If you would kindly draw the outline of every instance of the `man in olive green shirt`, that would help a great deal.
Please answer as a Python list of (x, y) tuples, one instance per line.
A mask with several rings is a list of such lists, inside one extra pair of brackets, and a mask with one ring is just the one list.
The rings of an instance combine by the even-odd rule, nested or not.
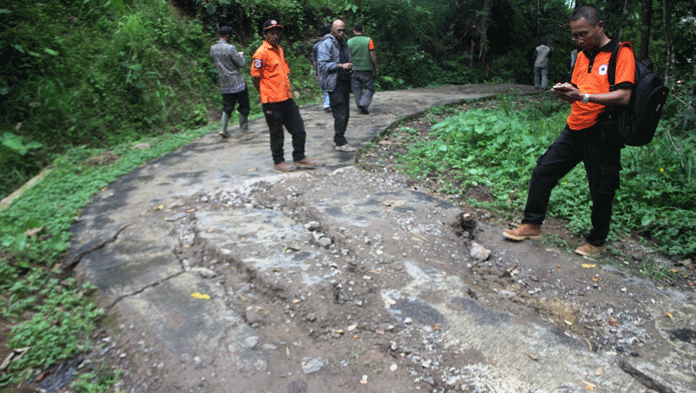
[(355, 36), (347, 41), (350, 48), (352, 61), (354, 66), (354, 70), (352, 78), (352, 89), (357, 106), (360, 113), (365, 115), (369, 114), (368, 108), (372, 100), (375, 89), (374, 84), (374, 77), (379, 74), (379, 70), (373, 42), (371, 38), (364, 36), (363, 28), (361, 24), (355, 24), (353, 32)]

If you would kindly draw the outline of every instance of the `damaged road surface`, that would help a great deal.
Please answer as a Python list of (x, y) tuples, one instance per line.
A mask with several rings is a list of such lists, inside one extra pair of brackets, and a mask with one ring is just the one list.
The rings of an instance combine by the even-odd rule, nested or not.
[[(319, 106), (302, 109), (308, 133), (307, 154), (328, 164), (323, 168), (286, 174), (272, 173), (264, 121), (253, 121), (254, 137), (221, 142), (214, 134), (133, 172), (97, 195), (73, 228), (74, 244), (66, 261), (81, 278), (95, 284), (110, 318), (92, 358), (105, 357), (124, 370), (120, 390), (130, 392), (557, 392), (693, 392), (696, 385), (696, 293), (662, 288), (624, 273), (617, 267), (595, 263), (537, 242), (509, 243), (500, 238), (501, 227), (484, 214), (468, 211), (419, 190), (408, 177), (386, 173), (362, 171), (351, 165), (355, 156), (331, 150), (332, 119)], [(507, 90), (511, 87), (482, 86), (475, 92), (462, 87), (376, 94), (370, 116), (352, 117), (348, 132), (359, 147), (400, 118), (436, 105)]]

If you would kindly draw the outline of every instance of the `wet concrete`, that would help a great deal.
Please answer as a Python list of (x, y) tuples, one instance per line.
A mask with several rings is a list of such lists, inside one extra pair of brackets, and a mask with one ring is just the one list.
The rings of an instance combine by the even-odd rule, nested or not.
[[(199, 391), (218, 392), (241, 391), (353, 392), (357, 390), (381, 392), (408, 390), (506, 392), (601, 392), (693, 391), (693, 346), (686, 341), (679, 345), (684, 355), (669, 354), (622, 365), (614, 355), (590, 349), (584, 341), (558, 329), (532, 310), (510, 312), (472, 294), (470, 285), (456, 272), (465, 268), (468, 250), (464, 243), (457, 255), (441, 255), (423, 239), (438, 239), (442, 242), (463, 243), (444, 228), (459, 212), (454, 206), (400, 184), (381, 185), (372, 192), (367, 184), (339, 184), (333, 192), (322, 191), (322, 198), (311, 199), (313, 179), (338, 175), (354, 162), (355, 153), (337, 153), (333, 148), (332, 117), (318, 105), (301, 108), (308, 135), (306, 155), (327, 165), (318, 169), (282, 175), (273, 171), (265, 120), (250, 121), (252, 134), (221, 140), (216, 132), (131, 172), (94, 197), (73, 227), (74, 241), (66, 261), (75, 263), (78, 276), (98, 286), (101, 302), (114, 318), (113, 331), (143, 342), (141, 352), (128, 364), (131, 379), (152, 392)], [(374, 286), (376, 321), (389, 320), (416, 332), (436, 350), (467, 354), (467, 362), (446, 375), (450, 383), (427, 381), (401, 371), (382, 376), (383, 383), (344, 382), (339, 361), (306, 334), (294, 320), (284, 328), (290, 338), (284, 341), (252, 326), (250, 311), (234, 307), (234, 298), (244, 297), (244, 291), (219, 279), (220, 262), (228, 258), (236, 263), (223, 265), (226, 272), (243, 270), (248, 277), (262, 277), (266, 290), (284, 301), (322, 295), (334, 282), (338, 271), (354, 271), (350, 264), (375, 263), (361, 278), (389, 271), (388, 284)], [(347, 135), (349, 142), (359, 148), (400, 119), (439, 105), (505, 92), (514, 87), (531, 93), (529, 86), (491, 86), (488, 93), (473, 92), (466, 86), (377, 93), (369, 116), (358, 115), (353, 102)], [(320, 216), (321, 226), (335, 244), (319, 248), (302, 221), (275, 206), (242, 205), (227, 209), (223, 200), (215, 200), (216, 208), (191, 208), (223, 192), (244, 196), (260, 190), (258, 184), (277, 184), (305, 177), (308, 189), (287, 191), (307, 200), (299, 205)], [(290, 350), (323, 357), (330, 372), (303, 373), (299, 362), (290, 362)], [(686, 322), (669, 330), (693, 325), (694, 295), (677, 293), (664, 299), (682, 298)], [(380, 249), (351, 244), (346, 232), (380, 240)], [(190, 261), (206, 257), (217, 278), (206, 278)], [(664, 359), (680, 364), (681, 370), (668, 370)], [(286, 134), (286, 160), (291, 161), (290, 137)], [(344, 365), (345, 375), (363, 372)], [(400, 268), (383, 270), (379, 262)], [(393, 233), (374, 233), (385, 228), (393, 228)], [(408, 218), (423, 213), (422, 221)], [(301, 365), (313, 364), (307, 357)], [(204, 302), (192, 294), (206, 296)], [(635, 375), (647, 377), (648, 384)]]

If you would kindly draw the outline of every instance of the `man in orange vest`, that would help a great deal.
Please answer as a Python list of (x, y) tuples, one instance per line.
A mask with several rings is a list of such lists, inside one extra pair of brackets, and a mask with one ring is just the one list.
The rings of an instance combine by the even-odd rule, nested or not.
[[(293, 99), (289, 78), (289, 67), (285, 59), (283, 49), (279, 44), (283, 27), (275, 20), (269, 20), (264, 23), (263, 28), (264, 41), (254, 54), (251, 69), (252, 80), (255, 88), (259, 91), (265, 118), (269, 127), (271, 151), (275, 169), (281, 172), (291, 172), (297, 167), (312, 168), (323, 165), (305, 156), (305, 149), (306, 133), (303, 120), (298, 108)], [(291, 135), (292, 139), (294, 167), (285, 162), (284, 155), (284, 126)]]
[(613, 200), (619, 185), (620, 162), (622, 143), (618, 140), (617, 123), (606, 116), (612, 105), (628, 105), (635, 80), (635, 61), (633, 51), (628, 47), (622, 47), (619, 53), (616, 68), (615, 85), (611, 87), (608, 78), (609, 61), (614, 49), (619, 44), (617, 40), (612, 40), (604, 33), (604, 24), (597, 9), (591, 6), (582, 6), (570, 16), (571, 36), (582, 50), (578, 55), (570, 83), (556, 84), (552, 89), (558, 97), (571, 103), (572, 107), (565, 129), (547, 151), (538, 159), (530, 181), (529, 192), (522, 222), (518, 228), (504, 230), (503, 237), (516, 241), (540, 237), (540, 228), (545, 218), (551, 193), (558, 181), (580, 163), (584, 163), (592, 200), (591, 229), (584, 242), (574, 253), (595, 258), (600, 255), (609, 233)]

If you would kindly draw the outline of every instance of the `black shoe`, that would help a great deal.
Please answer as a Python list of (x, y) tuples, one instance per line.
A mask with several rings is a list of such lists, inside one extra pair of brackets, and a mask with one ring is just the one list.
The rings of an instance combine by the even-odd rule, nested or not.
[(327, 113), (331, 113), (332, 111), (333, 110), (329, 107), (325, 107), (327, 108), (324, 108), (324, 111)]
[(363, 114), (368, 115), (369, 113), (370, 112), (366, 108), (362, 106), (358, 106), (358, 109), (361, 114)]

